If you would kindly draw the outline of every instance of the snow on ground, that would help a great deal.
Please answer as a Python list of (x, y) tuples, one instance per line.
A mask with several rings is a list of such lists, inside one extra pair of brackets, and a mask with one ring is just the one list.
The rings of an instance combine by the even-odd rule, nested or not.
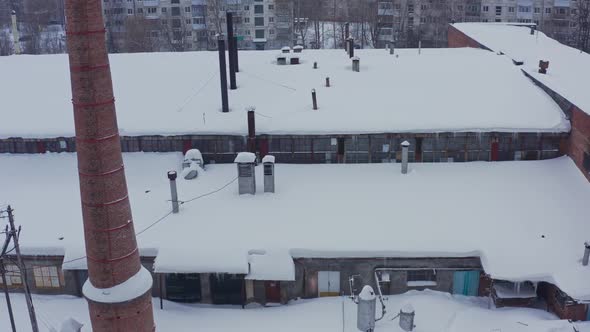
[[(530, 35), (530, 28), (506, 24), (484, 23), (457, 23), (453, 26), (480, 43), (496, 52), (502, 52), (512, 59), (524, 61), (523, 69), (528, 73), (559, 94), (586, 112), (590, 112), (590, 97), (586, 80), (590, 75), (590, 55), (574, 48), (564, 45), (540, 32)], [(550, 62), (547, 75), (538, 73), (540, 59)]]
[[(396, 58), (384, 50), (356, 50), (361, 59), (361, 73), (352, 72), (350, 60), (344, 50), (305, 50), (302, 54), (302, 64), (281, 66), (274, 64), (277, 51), (245, 51), (240, 54), (240, 72), (238, 76), (238, 90), (229, 92), (230, 114), (220, 113), (221, 105), (217, 52), (122, 54), (110, 55), (120, 131), (122, 135), (211, 134), (247, 134), (246, 107), (255, 106), (258, 113), (256, 128), (259, 134), (313, 134), (407, 132), (481, 131), (566, 132), (570, 127), (562, 112), (549, 96), (535, 86), (507, 59), (482, 50), (470, 49), (423, 49), (421, 55), (413, 49), (398, 50)], [(74, 126), (67, 55), (5, 56), (0, 59), (0, 72), (11, 80), (0, 80), (0, 91), (8, 97), (0, 110), (0, 118), (11, 120), (0, 122), (0, 137), (54, 137), (74, 135)], [(311, 89), (317, 89), (319, 111), (312, 111)], [(324, 87), (326, 76), (331, 78), (331, 88)], [(318, 62), (319, 69), (313, 70), (313, 62)]]
[[(485, 270), (494, 278), (518, 281), (550, 281), (575, 299), (590, 299), (590, 267), (581, 266), (581, 260), (590, 229), (587, 217), (590, 213), (590, 185), (568, 157), (544, 161), (484, 162), (439, 164), (411, 164), (409, 175), (401, 175), (399, 164), (294, 165), (276, 164), (276, 194), (263, 194), (262, 165), (256, 168), (258, 192), (256, 196), (238, 196), (236, 165), (211, 165), (195, 180), (178, 180), (179, 199), (186, 200), (226, 187), (217, 193), (181, 205), (180, 213), (171, 215), (138, 237), (141, 254), (156, 256), (156, 271), (249, 273), (255, 279), (280, 275), (292, 280), (292, 257), (453, 257), (480, 256)], [(0, 181), (7, 190), (0, 191), (0, 202), (10, 202), (16, 210), (17, 222), (23, 226), (21, 245), (26, 253), (35, 254), (64, 251), (68, 260), (84, 256), (84, 247), (75, 154), (47, 154), (43, 155), (0, 155)], [(124, 155), (135, 229), (143, 230), (171, 210), (167, 170), (180, 170), (182, 157), (180, 153), (132, 153)], [(85, 259), (67, 264), (66, 268), (85, 268)], [(371, 237), (358, 238), (361, 229), (369, 230)], [(248, 254), (266, 254), (261, 259)]]
[[(275, 307), (250, 307), (246, 309), (236, 306), (215, 306), (196, 304), (183, 304), (164, 301), (164, 310), (159, 309), (159, 299), (153, 298), (154, 312), (158, 331), (191, 332), (196, 330), (206, 332), (263, 332), (267, 331), (296, 332), (320, 331), (325, 332), (359, 332), (356, 328), (356, 305), (346, 297), (333, 297), (308, 300), (291, 301), (288, 305)], [(415, 308), (416, 315), (415, 322), (417, 332), (573, 332), (572, 324), (558, 319), (553, 315), (542, 310), (517, 308), (488, 309), (488, 298), (453, 296), (449, 294), (430, 291), (412, 291), (402, 295), (388, 296), (385, 302), (387, 309), (387, 316), (376, 324), (376, 331), (402, 332), (398, 325), (398, 320), (391, 320), (399, 311), (401, 307), (409, 303)], [(62, 320), (72, 317), (86, 325), (83, 331), (91, 331), (86, 302), (84, 299), (68, 296), (45, 296), (35, 295), (33, 298), (42, 332), (47, 332), (50, 326), (58, 327)], [(19, 331), (29, 329), (27, 312), (23, 294), (11, 294)], [(0, 305), (0, 330), (9, 330), (9, 324), (6, 307)], [(589, 323), (576, 323), (579, 332), (590, 332)], [(376, 305), (380, 314), (380, 304)]]

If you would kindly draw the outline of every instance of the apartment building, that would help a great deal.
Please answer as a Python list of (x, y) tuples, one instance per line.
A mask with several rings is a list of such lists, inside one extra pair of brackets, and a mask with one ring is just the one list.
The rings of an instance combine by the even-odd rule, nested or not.
[(142, 51), (182, 51), (216, 49), (216, 35), (220, 33), (226, 34), (226, 12), (234, 12), (234, 26), (240, 49), (272, 49), (292, 44), (292, 1), (278, 0), (103, 0), (105, 20), (109, 31), (109, 45), (112, 51), (132, 51), (136, 48)]
[(396, 47), (417, 47), (420, 40), (423, 47), (443, 47), (447, 39), (446, 24), (453, 22), (497, 22), (536, 23), (541, 31), (563, 43), (573, 45), (575, 41), (576, 29), (577, 1), (573, 0), (388, 0), (378, 2), (378, 18), (380, 29), (376, 46), (383, 47), (393, 40)]
[(258, 50), (269, 49), (277, 49), (292, 44), (293, 35), (292, 24), (293, 20), (292, 15), (292, 1), (286, 0), (224, 0), (217, 1), (217, 7), (214, 0), (208, 7), (207, 26), (209, 33), (209, 48), (213, 49), (216, 48), (216, 40), (215, 36), (219, 33), (227, 34), (225, 15), (228, 11), (234, 13), (234, 32), (238, 39), (238, 47), (241, 49), (254, 49)]

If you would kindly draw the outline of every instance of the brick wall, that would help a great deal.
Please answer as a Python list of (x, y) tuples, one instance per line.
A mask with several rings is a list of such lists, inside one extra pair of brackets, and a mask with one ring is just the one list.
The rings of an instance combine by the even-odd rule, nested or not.
[(476, 41), (457, 29), (451, 24), (448, 27), (448, 47), (451, 48), (467, 47), (478, 48), (485, 48)]
[(590, 115), (575, 106), (571, 106), (571, 121), (572, 129), (567, 146), (567, 153), (590, 182), (590, 172), (584, 168), (584, 153), (590, 153)]
[(538, 285), (538, 289), (537, 291), (538, 295), (546, 301), (548, 311), (555, 313), (560, 319), (568, 319), (576, 321), (582, 321), (586, 319), (587, 305), (574, 303), (567, 295), (561, 292), (558, 287), (549, 283), (543, 282)]

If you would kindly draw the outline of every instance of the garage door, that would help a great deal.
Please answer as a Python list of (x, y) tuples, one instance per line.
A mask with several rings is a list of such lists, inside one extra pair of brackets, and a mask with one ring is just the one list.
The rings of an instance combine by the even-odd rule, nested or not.
[(318, 274), (318, 283), (319, 295), (320, 297), (327, 296), (340, 296), (340, 271), (319, 271)]

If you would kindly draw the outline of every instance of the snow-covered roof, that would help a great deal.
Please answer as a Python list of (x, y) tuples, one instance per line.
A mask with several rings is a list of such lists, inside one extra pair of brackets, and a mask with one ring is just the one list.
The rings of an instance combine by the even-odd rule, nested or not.
[[(256, 129), (259, 134), (342, 134), (411, 132), (478, 131), (569, 132), (569, 124), (555, 102), (514, 67), (509, 59), (479, 49), (422, 49), (421, 55), (413, 49), (396, 50), (396, 57), (383, 50), (359, 50), (355, 53), (362, 58), (361, 72), (352, 72), (351, 61), (346, 53), (340, 50), (307, 50), (302, 56), (300, 65), (276, 66), (275, 51), (245, 51), (240, 53), (240, 71), (237, 75), (238, 90), (229, 90), (229, 113), (222, 113), (218, 70), (218, 54), (214, 52), (111, 54), (110, 60), (115, 92), (119, 128), (122, 135), (229, 134), (247, 135), (247, 108), (256, 107)], [(0, 121), (0, 137), (74, 137), (74, 128), (69, 69), (67, 55), (12, 56), (0, 58), (0, 72), (8, 79), (0, 80), (0, 90), (6, 97), (0, 110), (0, 118), (11, 121)], [(319, 110), (313, 111), (311, 89), (316, 89)], [(330, 77), (331, 87), (325, 87), (325, 77)], [(313, 69), (313, 62), (318, 62), (318, 69)]]
[[(586, 112), (590, 114), (590, 95), (588, 91), (588, 77), (590, 77), (590, 54), (562, 44), (537, 30), (534, 35), (530, 35), (530, 28), (517, 25), (503, 23), (457, 23), (453, 26), (479, 43), (496, 52), (502, 52), (511, 58), (520, 61), (524, 61), (524, 65), (520, 67), (533, 77)], [(546, 75), (538, 73), (540, 60), (549, 61), (549, 67)]]
[(238, 153), (234, 161), (234, 163), (255, 163), (256, 159), (256, 155), (254, 153), (248, 152), (241, 152), (239, 153)]
[[(292, 257), (455, 257), (480, 256), (486, 272), (499, 279), (517, 281), (551, 281), (576, 299), (590, 299), (590, 267), (582, 267), (581, 260), (590, 231), (590, 185), (568, 157), (553, 160), (535, 161), (411, 164), (408, 175), (401, 175), (399, 164), (292, 165), (278, 164), (276, 178), (277, 194), (263, 193), (263, 182), (258, 182), (258, 195), (238, 196), (235, 165), (211, 165), (194, 180), (177, 179), (179, 199), (185, 201), (227, 187), (215, 193), (181, 205), (180, 213), (171, 215), (137, 237), (141, 254), (156, 256), (156, 270), (163, 272), (227, 272), (248, 274), (254, 278), (277, 277), (292, 277)], [(67, 261), (84, 255), (84, 245), (75, 154), (13, 155), (0, 155), (0, 182), (6, 190), (0, 190), (0, 207), (9, 202), (15, 210), (17, 223), (22, 225), (21, 245), (26, 254), (64, 253)], [(139, 232), (171, 210), (168, 170), (181, 170), (182, 153), (134, 153), (124, 155), (135, 230)], [(85, 259), (67, 264), (66, 268), (85, 268)], [(263, 166), (257, 166), (256, 173), (262, 179)]]

